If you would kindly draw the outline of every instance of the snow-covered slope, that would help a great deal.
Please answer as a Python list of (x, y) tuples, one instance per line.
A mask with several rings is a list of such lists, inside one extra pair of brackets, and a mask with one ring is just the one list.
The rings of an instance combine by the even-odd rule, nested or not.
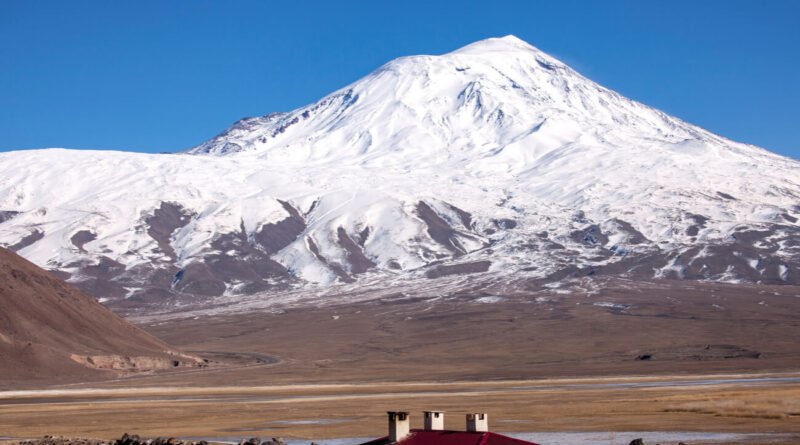
[(444, 55), (403, 57), (311, 105), (290, 112), (243, 119), (217, 137), (180, 155), (151, 155), (102, 151), (42, 150), (0, 154), (0, 241), (38, 264), (67, 273), (87, 290), (113, 297), (161, 298), (172, 293), (199, 295), (248, 294), (297, 286), (380, 279), (426, 280), (456, 273), (483, 273), (487, 276), (526, 275), (556, 280), (563, 276), (604, 273), (644, 278), (675, 278), (800, 283), (800, 163), (752, 146), (730, 141), (601, 87), (555, 59), (512, 36), (481, 41)]

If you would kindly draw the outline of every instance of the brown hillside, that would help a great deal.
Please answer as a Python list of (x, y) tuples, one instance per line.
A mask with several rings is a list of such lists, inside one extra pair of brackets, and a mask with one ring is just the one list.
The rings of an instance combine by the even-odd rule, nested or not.
[(109, 376), (107, 371), (126, 372), (139, 372), (170, 367), (196, 365), (195, 359), (177, 353), (165, 343), (116, 315), (92, 298), (7, 249), (0, 248), (0, 387), (12, 387), (14, 381), (49, 380), (54, 382), (84, 378)]

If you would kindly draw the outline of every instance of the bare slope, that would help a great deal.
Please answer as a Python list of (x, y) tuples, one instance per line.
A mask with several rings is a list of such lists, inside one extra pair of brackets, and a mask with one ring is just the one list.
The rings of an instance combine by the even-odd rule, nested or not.
[(0, 382), (6, 384), (16, 380), (59, 379), (98, 376), (98, 368), (125, 371), (139, 371), (193, 364), (194, 360), (177, 353), (165, 343), (116, 315), (92, 298), (10, 251), (0, 247)]

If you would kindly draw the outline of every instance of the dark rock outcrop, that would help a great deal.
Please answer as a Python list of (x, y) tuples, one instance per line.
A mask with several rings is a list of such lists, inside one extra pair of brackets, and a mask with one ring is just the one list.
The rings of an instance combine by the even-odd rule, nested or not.
[(10, 211), (6, 210), (4, 211), (0, 211), (0, 224), (2, 223), (10, 220), (16, 216), (20, 214), (20, 212), (14, 211)]
[(491, 261), (479, 261), (475, 262), (465, 263), (450, 265), (442, 265), (436, 266), (426, 272), (426, 277), (432, 279), (450, 275), (479, 273), (488, 271), (488, 270), (491, 265)]
[(7, 247), (11, 250), (16, 252), (25, 248), (31, 245), (40, 240), (44, 237), (44, 232), (37, 229), (35, 229), (28, 235), (19, 240), (16, 244)]
[(419, 201), (416, 207), (416, 213), (427, 226), (427, 232), (432, 239), (452, 252), (456, 256), (460, 256), (467, 252), (461, 245), (456, 237), (457, 231), (453, 228), (425, 202)]
[(278, 200), (280, 203), (289, 214), (288, 217), (276, 223), (271, 223), (263, 225), (254, 235), (255, 240), (264, 250), (268, 254), (274, 254), (286, 247), (297, 239), (303, 233), (306, 228), (306, 222), (302, 215), (292, 206), (287, 202)]
[(365, 255), (362, 249), (362, 245), (356, 243), (347, 233), (344, 228), (339, 227), (337, 231), (338, 241), (339, 245), (343, 247), (347, 252), (347, 259), (350, 264), (350, 270), (352, 274), (359, 274), (367, 272), (370, 269), (375, 267), (375, 263)]
[(148, 216), (145, 220), (148, 235), (154, 239), (157, 243), (160, 251), (174, 259), (176, 255), (171, 245), (171, 237), (175, 231), (187, 225), (195, 214), (186, 210), (180, 204), (172, 202), (161, 202), (160, 207), (155, 209), (152, 215)]
[(81, 251), (85, 253), (84, 245), (90, 242), (95, 240), (97, 238), (96, 234), (88, 230), (80, 230), (74, 234), (70, 239), (71, 243)]

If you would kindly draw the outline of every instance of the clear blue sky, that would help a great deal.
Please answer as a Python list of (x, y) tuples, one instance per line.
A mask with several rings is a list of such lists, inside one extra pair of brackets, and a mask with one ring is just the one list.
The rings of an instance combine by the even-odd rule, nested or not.
[(440, 54), (483, 38), (513, 34), (558, 57), (592, 79), (623, 94), (731, 138), (761, 146), (800, 159), (800, 1), (588, 1), (320, 1), (55, 1), (5, 0), (0, 3), (0, 150), (47, 147), (100, 148), (154, 152), (182, 150), (208, 139), (239, 118), (297, 108), (355, 80), (395, 57), (414, 54)]

